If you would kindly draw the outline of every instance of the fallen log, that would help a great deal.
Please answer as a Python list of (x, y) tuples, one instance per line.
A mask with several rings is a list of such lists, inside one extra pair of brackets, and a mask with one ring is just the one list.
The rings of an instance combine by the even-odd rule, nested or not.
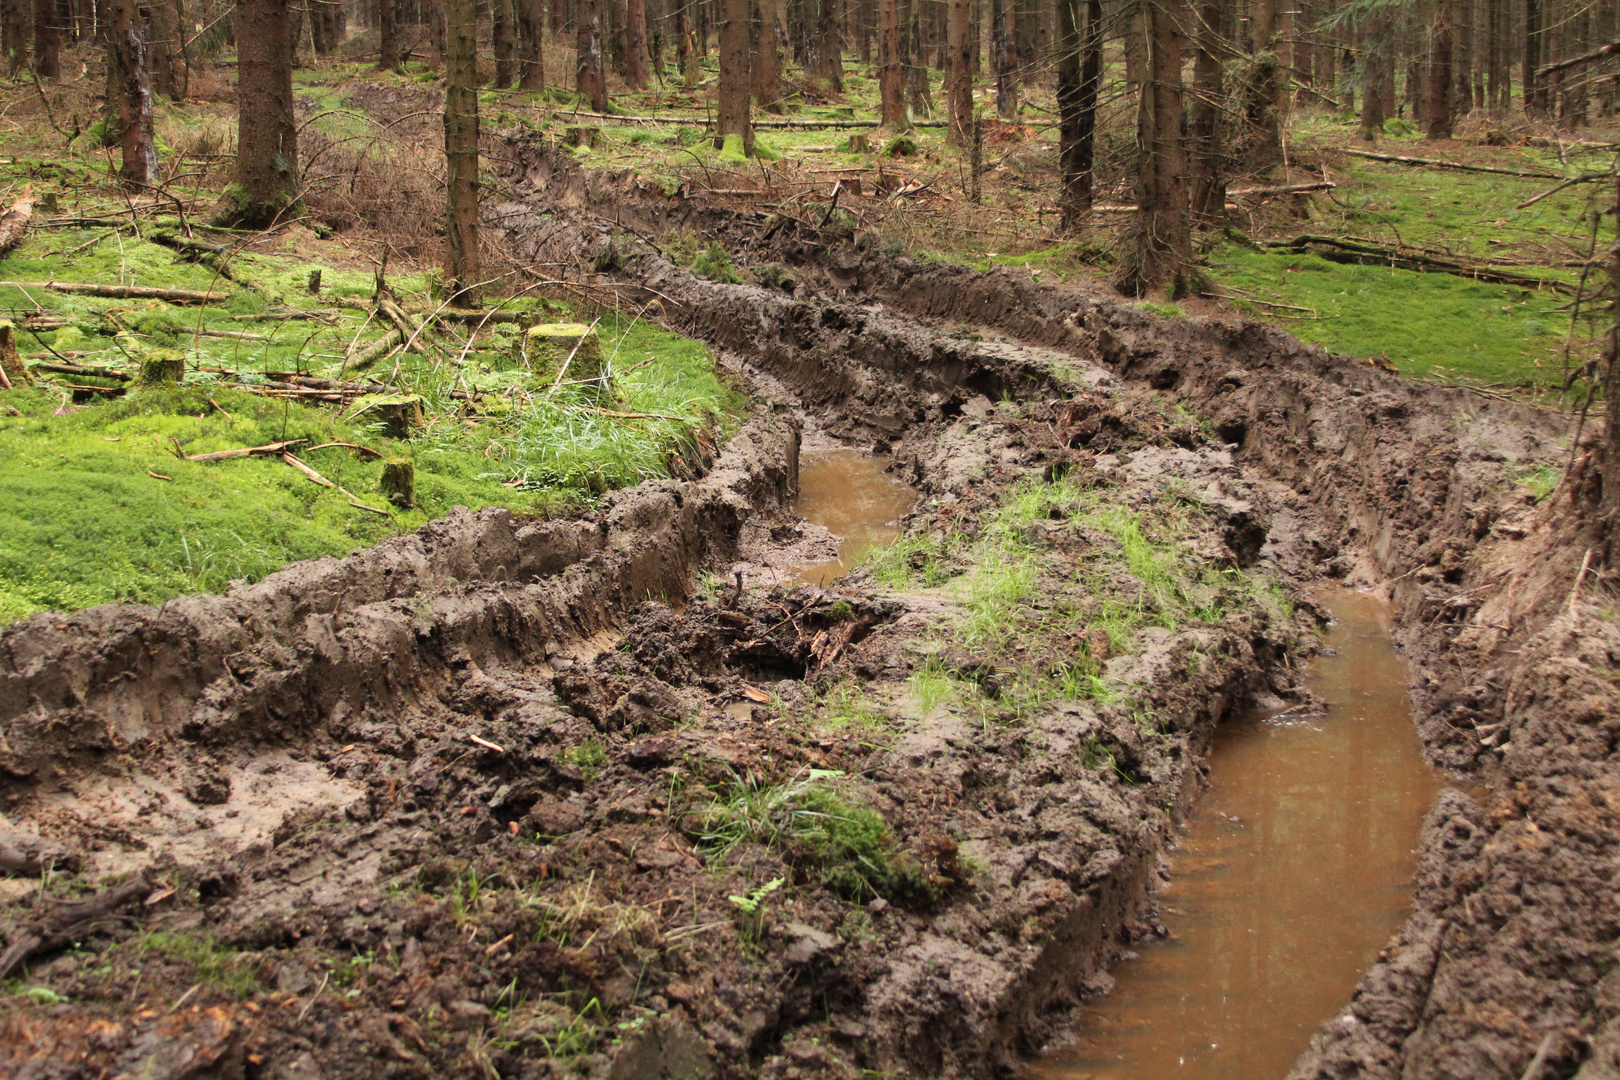
[(1339, 185), (1326, 180), (1298, 184), (1233, 190), (1226, 193), (1228, 198), (1260, 198), (1291, 194), (1298, 194), (1335, 189)]
[(1289, 240), (1267, 243), (1267, 248), (1303, 251), (1312, 248), (1325, 248), (1314, 253), (1331, 261), (1362, 264), (1370, 260), (1402, 269), (1441, 272), (1485, 282), (1539, 290), (1544, 289), (1570, 295), (1576, 293), (1576, 287), (1566, 282), (1510, 272), (1484, 264), (1471, 264), (1437, 253), (1384, 246), (1364, 241), (1310, 234), (1305, 234)]
[(406, 336), (397, 328), (352, 357), (348, 363), (356, 369), (364, 369), (391, 353), (405, 342)]
[(32, 363), (32, 370), (60, 374), (103, 378), (121, 381), (129, 381), (134, 378), (133, 374), (113, 369), (67, 363)]
[(286, 454), (291, 448), (299, 447), (309, 441), (305, 438), (297, 438), (259, 446), (236, 448), (197, 455), (186, 455), (175, 441), (175, 454), (183, 460), (198, 462), (214, 462), (250, 456), (273, 456)]
[(1525, 178), (1550, 179), (1560, 179), (1559, 174), (1545, 171), (1526, 171), (1464, 164), (1437, 159), (1425, 159), (1350, 149), (1339, 149), (1338, 152), (1351, 156), (1414, 167), (1427, 167), (1472, 172), (1506, 175)]
[(57, 906), (34, 924), (19, 931), (6, 951), (0, 955), (0, 979), (8, 978), (20, 966), (34, 958), (88, 936), (98, 925), (115, 917), (118, 911), (139, 897), (151, 892), (151, 886), (144, 878), (138, 877), (80, 901)]
[(26, 236), (28, 223), (32, 213), (34, 199), (32, 187), (30, 185), (0, 219), (0, 258), (4, 257), (20, 245)]
[(12, 287), (26, 289), (44, 289), (63, 293), (95, 296), (120, 299), (155, 299), (178, 303), (212, 304), (223, 303), (229, 299), (229, 295), (224, 293), (137, 286), (112, 285), (103, 283), (0, 281), (0, 287)]

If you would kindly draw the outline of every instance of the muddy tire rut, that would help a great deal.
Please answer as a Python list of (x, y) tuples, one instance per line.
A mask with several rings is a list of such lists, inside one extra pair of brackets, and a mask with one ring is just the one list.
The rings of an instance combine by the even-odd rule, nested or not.
[[(1268, 574), (1296, 590), (1328, 576), (1393, 593), (1432, 756), (1480, 777), (1480, 798), (1450, 793), (1431, 817), (1414, 917), (1295, 1075), (1519, 1075), (1536, 1050), (1562, 1076), (1606, 1053), (1604, 869), (1613, 866), (1609, 743), (1597, 736), (1619, 714), (1603, 667), (1607, 625), (1566, 604), (1574, 531), (1511, 482), (1518, 469), (1556, 457), (1557, 418), (1396, 379), (1252, 323), (1159, 322), (1127, 306), (1037, 284), (1027, 276), (915, 263), (792, 224), (728, 215), (522, 145), (514, 199), (493, 215), (519, 257), (576, 274), (715, 346), (762, 405), (696, 480), (644, 483), (579, 521), (519, 522), (504, 513), (462, 514), (350, 558), (297, 565), (228, 595), (35, 617), (0, 634), (0, 720), (9, 969), (35, 990), (6, 998), (0, 1060), (40, 1075), (467, 1076), (986, 1076), (1004, 1072), (1066, 1023), (1112, 957), (1155, 928), (1151, 894), (1176, 811), (1197, 791), (1211, 731), (1234, 708), (1291, 699), (1310, 623), (1218, 585), (1217, 572)], [(945, 581), (899, 566), (899, 587), (860, 573), (834, 589), (730, 587), (806, 535), (789, 511), (804, 428), (883, 454), (920, 495), (906, 535), (937, 553)], [(695, 225), (727, 239), (739, 257), (788, 267), (793, 291), (712, 284), (662, 259), (657, 237)], [(1175, 527), (1177, 560), (1211, 572), (1167, 600), (1124, 567), (1116, 515)], [(1003, 639), (966, 630), (997, 554), (1013, 551), (1031, 588)], [(1157, 615), (1118, 650), (1102, 628), (1116, 601)], [(123, 877), (113, 909), (74, 923), (69, 898)], [(1033, 491), (1045, 500), (1035, 515), (1008, 510)]]

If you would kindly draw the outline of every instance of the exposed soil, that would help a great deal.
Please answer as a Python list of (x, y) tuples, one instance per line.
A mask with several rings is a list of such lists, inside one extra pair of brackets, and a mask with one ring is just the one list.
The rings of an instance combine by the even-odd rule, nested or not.
[[(1391, 377), (1247, 321), (1158, 321), (1129, 307), (1003, 272), (986, 275), (889, 256), (801, 223), (733, 218), (523, 146), (523, 196), (493, 214), (519, 257), (606, 283), (716, 347), (767, 404), (697, 480), (646, 483), (581, 521), (515, 522), (506, 514), (461, 515), (349, 559), (302, 564), (227, 596), (32, 618), (0, 635), (0, 708), (10, 949), (0, 966), (36, 992), (5, 997), (0, 1061), (28, 1076), (849, 1075), (983, 1076), (1008, 1069), (1063, 1024), (1112, 956), (1155, 926), (1150, 894), (1175, 808), (1197, 789), (1210, 732), (1236, 706), (1298, 694), (1291, 664), (1307, 627), (1235, 595), (1213, 617), (1142, 630), (1120, 656), (1093, 633), (1104, 600), (1144, 595), (1113, 540), (1068, 502), (1023, 527), (1042, 610), (1074, 616), (1031, 623), (1020, 664), (1049, 671), (1085, 651), (1118, 695), (1002, 707), (1001, 660), (955, 646), (951, 589), (883, 590), (859, 575), (837, 590), (730, 588), (733, 572), (775, 561), (807, 537), (787, 513), (802, 426), (887, 454), (922, 495), (910, 534), (980, 536), (1018, 484), (1065, 475), (1136, 513), (1187, 503), (1185, 557), (1214, 567), (1266, 569), (1298, 587), (1327, 575), (1392, 591), (1432, 755), (1480, 776), (1480, 796), (1443, 799), (1426, 832), (1416, 913), (1343, 1017), (1327, 1024), (1296, 1075), (1520, 1076), (1536, 1051), (1559, 1076), (1620, 1060), (1607, 974), (1614, 924), (1613, 625), (1568, 593), (1582, 558), (1572, 528), (1511, 480), (1525, 464), (1556, 460), (1561, 418)], [(827, 845), (746, 834), (720, 854), (726, 802), (817, 786), (885, 823), (865, 863)], [(656, 254), (661, 231), (697, 224), (730, 242), (741, 260), (786, 265), (792, 291), (702, 281)], [(930, 665), (979, 688), (973, 701), (924, 709), (912, 677)], [(828, 704), (853, 687), (866, 709), (852, 720)]]

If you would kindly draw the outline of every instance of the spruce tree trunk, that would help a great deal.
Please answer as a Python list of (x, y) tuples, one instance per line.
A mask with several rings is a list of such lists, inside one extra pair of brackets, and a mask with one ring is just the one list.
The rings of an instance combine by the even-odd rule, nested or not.
[(447, 38), (447, 81), (444, 114), (448, 199), (446, 226), (447, 254), (447, 278), (451, 298), (468, 305), (477, 303), (476, 287), (480, 274), (478, 215), (479, 128), (476, 60), (477, 0), (449, 0), (446, 6)]
[(608, 107), (601, 26), (603, 9), (603, 0), (580, 0), (577, 17), (577, 48), (576, 89), (581, 98), (589, 101), (591, 111), (605, 113)]
[(238, 46), (238, 148), (232, 187), (228, 190), (219, 212), (221, 222), (255, 228), (266, 227), (291, 209), (296, 201), (299, 170), (292, 79), (295, 23), (290, 0), (237, 0), (233, 17)]
[(519, 88), (523, 90), (539, 90), (545, 87), (543, 49), (545, 14), (542, 0), (515, 0), (519, 33)]
[(996, 76), (996, 103), (998, 117), (1009, 123), (1016, 121), (1019, 109), (1017, 64), (1012, 33), (1012, 22), (1015, 10), (1013, 0), (991, 0), (991, 60)]
[(513, 9), (513, 0), (489, 0), (491, 15), (491, 43), (495, 61), (493, 87), (505, 88), (510, 86), (514, 78), (515, 44), (515, 17)]
[(1390, 65), (1387, 16), (1375, 13), (1371, 18), (1367, 34), (1364, 40), (1362, 56), (1363, 105), (1361, 116), (1360, 135), (1363, 140), (1374, 143), (1383, 132), (1386, 119), (1382, 89), (1385, 68)]
[(1542, 8), (1540, 0), (1526, 0), (1521, 81), (1525, 112), (1531, 115), (1542, 115), (1546, 113), (1545, 91), (1539, 86), (1535, 72), (1540, 65), (1543, 46)]
[(6, 69), (9, 76), (14, 78), (29, 58), (29, 11), (22, 0), (0, 0), (0, 30), (6, 52)]
[(60, 78), (60, 54), (61, 38), (57, 14), (57, 0), (34, 0), (34, 71), (41, 79), (56, 80)]
[(109, 84), (116, 82), (118, 95), (119, 143), (121, 150), (120, 183), (127, 188), (137, 190), (150, 187), (158, 172), (153, 133), (153, 100), (147, 48), (135, 0), (108, 0), (108, 46)]
[(400, 62), (397, 21), (397, 0), (377, 0), (378, 23), (380, 34), (380, 46), (378, 68), (383, 71), (398, 71)]
[(1283, 64), (1278, 37), (1279, 24), (1278, 7), (1283, 0), (1254, 0), (1251, 9), (1253, 52), (1249, 84), (1246, 88), (1244, 105), (1246, 118), (1254, 132), (1252, 164), (1263, 167), (1281, 160), (1281, 136), (1283, 121), (1279, 105), (1285, 83)]
[(1220, 127), (1220, 109), (1223, 95), (1219, 32), (1223, 7), (1222, 0), (1200, 0), (1196, 33), (1196, 53), (1194, 63), (1194, 93), (1188, 116), (1188, 149), (1192, 186), (1190, 205), (1195, 220), (1213, 222), (1224, 219), (1226, 195), (1225, 167)]
[(1060, 208), (1065, 231), (1079, 227), (1090, 214), (1093, 201), (1094, 153), (1097, 99), (1101, 76), (1102, 42), (1101, 0), (1056, 0), (1057, 98), (1060, 120)]
[(162, 94), (177, 102), (183, 100), (184, 60), (180, 53), (179, 28), (181, 21), (173, 0), (154, 0), (148, 10), (147, 29), (145, 35), (152, 88), (155, 93)]
[(924, 22), (920, 6), (927, 0), (911, 0), (902, 6), (903, 18), (902, 30), (904, 61), (903, 65), (907, 107), (911, 117), (925, 120), (933, 117), (933, 105), (925, 61), (924, 40)]
[(950, 144), (962, 147), (971, 145), (973, 117), (972, 82), (972, 54), (970, 28), (972, 13), (971, 0), (950, 0), (947, 36), (949, 59), (947, 101), (947, 140)]
[(843, 69), (843, 46), (840, 30), (840, 16), (845, 0), (820, 0), (818, 39), (818, 50), (820, 61), (820, 72), (831, 92), (842, 93), (844, 88)]
[(879, 73), (881, 108), (881, 125), (884, 130), (897, 132), (906, 130), (910, 127), (905, 107), (903, 85), (903, 65), (899, 24), (899, 0), (878, 0), (880, 25), (879, 48)]
[(1140, 295), (1162, 285), (1172, 297), (1185, 294), (1193, 283), (1184, 155), (1181, 142), (1182, 108), (1182, 49), (1172, 0), (1146, 0), (1143, 17), (1144, 75), (1139, 94), (1136, 176), (1137, 208), (1119, 287), (1128, 295)]
[(752, 88), (750, 37), (751, 11), (750, 0), (721, 0), (719, 30), (719, 75), (717, 133), (722, 142), (729, 135), (741, 135), (745, 153), (752, 153), (754, 136), (751, 121), (750, 99)]
[(646, 0), (628, 0), (627, 6), (625, 74), (626, 81), (632, 89), (643, 90), (649, 85), (649, 57)]
[(755, 103), (763, 110), (775, 112), (780, 109), (779, 66), (777, 42), (774, 26), (774, 4), (769, 0), (752, 0), (750, 10), (750, 29), (754, 50), (751, 62), (752, 91)]
[(1451, 138), (1453, 126), (1452, 101), (1453, 82), (1454, 14), (1453, 0), (1435, 0), (1430, 42), (1430, 61), (1427, 74), (1426, 99), (1424, 111), (1427, 137), (1432, 140), (1447, 140)]

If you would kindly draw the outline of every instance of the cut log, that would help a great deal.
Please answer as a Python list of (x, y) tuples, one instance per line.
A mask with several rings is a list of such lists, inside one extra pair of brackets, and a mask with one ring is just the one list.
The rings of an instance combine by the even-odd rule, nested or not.
[(1336, 152), (1355, 157), (1414, 167), (1425, 167), (1543, 179), (1559, 179), (1559, 174), (1543, 171), (1526, 171), (1464, 164), (1437, 159), (1425, 159), (1350, 149), (1340, 149)]
[(53, 363), (39, 362), (31, 365), (33, 370), (58, 374), (93, 377), (124, 381), (129, 381), (134, 377), (130, 373), (119, 370), (71, 363)]
[(7, 255), (21, 244), (25, 238), (34, 203), (32, 186), (25, 189), (21, 197), (16, 200), (4, 215), (0, 215), (0, 259)]
[(560, 381), (565, 373), (575, 381), (598, 381), (601, 377), (601, 352), (599, 340), (593, 327), (577, 323), (536, 324), (519, 339), (515, 361), (534, 372), (537, 383), (551, 384)]
[(380, 480), (380, 490), (391, 504), (402, 509), (409, 509), (415, 507), (414, 464), (412, 460), (405, 458), (390, 458), (385, 461)]
[(0, 320), (0, 387), (9, 390), (31, 385), (33, 381), (26, 365), (20, 356), (16, 345), (15, 328), (11, 321)]
[(354, 356), (350, 363), (351, 368), (362, 370), (388, 355), (404, 343), (405, 335), (396, 329), (392, 331)]
[(93, 283), (38, 281), (0, 281), (0, 287), (12, 287), (24, 289), (41, 289), (65, 293), (121, 299), (153, 299), (186, 304), (221, 304), (230, 299), (226, 293)]

